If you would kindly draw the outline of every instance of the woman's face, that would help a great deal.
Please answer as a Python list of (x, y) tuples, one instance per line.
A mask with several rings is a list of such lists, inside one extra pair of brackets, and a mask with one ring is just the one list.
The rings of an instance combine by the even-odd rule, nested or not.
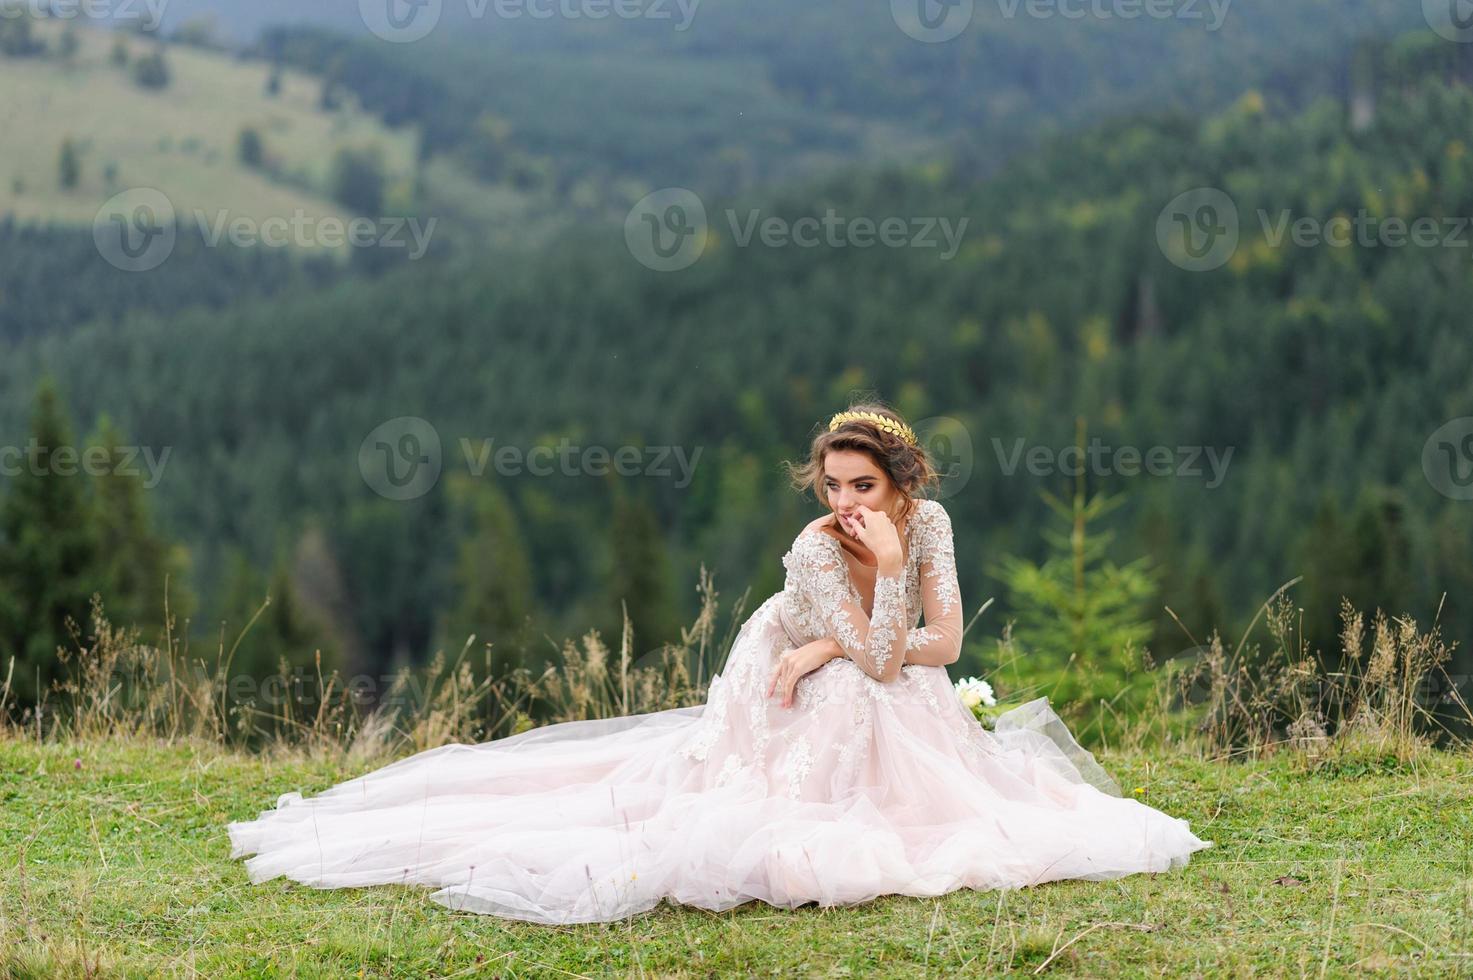
[[(830, 506), (838, 515), (849, 515), (855, 513), (860, 505), (888, 514), (894, 520), (900, 495), (884, 472), (867, 454), (852, 450), (835, 450), (825, 454), (823, 483), (825, 496)], [(837, 525), (843, 533), (850, 533), (841, 519)]]

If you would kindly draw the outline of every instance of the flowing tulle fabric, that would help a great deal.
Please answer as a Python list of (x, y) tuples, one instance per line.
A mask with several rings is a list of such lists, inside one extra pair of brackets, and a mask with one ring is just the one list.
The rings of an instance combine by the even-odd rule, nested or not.
[(1213, 845), (1194, 836), (1187, 822), (1123, 796), (1042, 697), (1002, 715), (993, 731), (984, 730), (956, 695), (944, 668), (907, 664), (899, 681), (881, 685), (841, 658), (803, 678), (793, 707), (765, 697), (771, 663), (792, 641), (780, 615), (781, 592), (747, 619), (704, 705), (617, 718), (556, 724), (483, 744), (452, 744), (424, 751), (312, 796), (286, 793), (256, 819), (228, 825), (233, 857), (243, 857), (255, 883), (284, 875), (309, 887), (336, 888), (398, 883), (436, 888), (430, 898), (451, 908), (549, 924), (611, 921), (651, 909), (664, 899), (720, 912), (756, 899), (783, 908), (856, 904), (882, 895), (937, 896), (960, 888), (1013, 889), (1061, 879), (1104, 879), (1180, 868), (1194, 851)]

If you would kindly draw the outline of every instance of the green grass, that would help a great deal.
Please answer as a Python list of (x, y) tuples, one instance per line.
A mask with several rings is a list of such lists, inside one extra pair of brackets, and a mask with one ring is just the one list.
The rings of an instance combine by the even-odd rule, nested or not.
[(377, 765), (322, 759), (252, 757), (207, 745), (37, 743), (0, 737), (0, 976), (80, 973), (245, 975), (711, 975), (991, 975), (1012, 969), (1029, 975), (1061, 947), (1044, 972), (1051, 975), (1470, 975), (1473, 957), (1473, 756), (1429, 752), (1407, 769), (1373, 759), (1311, 774), (1289, 759), (1227, 764), (1135, 754), (1102, 756), (1123, 786), (1173, 815), (1189, 818), (1198, 834), (1217, 843), (1181, 871), (1103, 882), (1059, 882), (1008, 893), (957, 892), (935, 901), (888, 897), (857, 908), (780, 910), (754, 903), (724, 914), (669, 907), (615, 924), (551, 928), (449, 911), (408, 886), (322, 892), (281, 879), (254, 886), (229, 852), (225, 823), (252, 816), (289, 788), (313, 793)]

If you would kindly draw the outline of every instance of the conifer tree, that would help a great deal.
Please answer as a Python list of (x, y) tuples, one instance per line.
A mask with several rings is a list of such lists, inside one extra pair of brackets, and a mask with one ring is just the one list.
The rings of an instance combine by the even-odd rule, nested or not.
[(138, 627), (145, 642), (154, 642), (163, 631), (165, 608), (180, 623), (190, 615), (194, 603), (186, 579), (188, 568), (187, 553), (156, 531), (146, 497), (148, 480), (137, 452), (122, 446), (121, 435), (116, 425), (105, 414), (87, 446), (100, 448), (107, 453), (107, 466), (91, 478), (97, 523), (102, 571), (106, 585), (102, 596), (111, 623)]
[(247, 733), (273, 730), (283, 718), (299, 718), (318, 709), (322, 692), (318, 685), (317, 657), (321, 656), (321, 676), (325, 680), (342, 665), (337, 650), (329, 643), (326, 629), (299, 598), (285, 554), (276, 559), (268, 576), (263, 574), (242, 554), (236, 551), (230, 556), (224, 613), (224, 650), (229, 659), (222, 665), (233, 729)]
[(1050, 549), (1042, 565), (1013, 556), (1003, 556), (995, 572), (1007, 586), (1015, 622), (1013, 638), (1023, 658), (1019, 667), (1057, 706), (1073, 705), (1077, 715), (1101, 698), (1118, 709), (1129, 706), (1143, 681), (1141, 663), (1143, 645), (1153, 632), (1145, 605), (1156, 593), (1158, 583), (1144, 558), (1119, 566), (1107, 557), (1113, 535), (1090, 526), (1123, 503), (1124, 497), (1088, 493), (1084, 461), (1084, 426), (1081, 419), (1077, 429), (1078, 466), (1072, 498), (1068, 503), (1045, 491), (1042, 496), (1065, 527), (1043, 531)]
[(48, 377), (40, 382), (34, 404), (29, 444), (6, 478), (9, 488), (0, 504), (0, 663), (8, 670), (11, 657), (16, 658), (13, 687), (18, 705), (36, 705), (62, 675), (56, 649), (72, 644), (66, 622), (73, 621), (84, 636), (90, 625), (92, 595), (105, 589), (96, 520), (77, 446), (53, 381)]
[(79, 155), (74, 141), (69, 137), (62, 141), (59, 157), (59, 181), (62, 188), (68, 190), (75, 189), (80, 181), (81, 167)]
[(445, 625), (443, 647), (456, 652), (473, 633), (478, 650), (491, 643), (490, 672), (494, 677), (525, 663), (524, 654), (528, 640), (527, 621), (533, 605), (531, 564), (519, 523), (505, 492), (493, 484), (458, 475), (448, 485), (456, 520), (457, 552), (452, 576), (455, 604)]
[(609, 530), (611, 568), (609, 592), (615, 624), (622, 630), (623, 610), (626, 606), (634, 632), (636, 652), (647, 652), (665, 642), (679, 639), (679, 628), (673, 600), (669, 562), (665, 540), (655, 512), (645, 497), (626, 492), (616, 483)]

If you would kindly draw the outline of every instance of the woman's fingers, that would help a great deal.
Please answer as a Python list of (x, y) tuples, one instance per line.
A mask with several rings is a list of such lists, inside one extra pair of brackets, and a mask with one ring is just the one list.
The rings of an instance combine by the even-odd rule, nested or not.
[(767, 693), (768, 698), (773, 697), (776, 692), (784, 707), (786, 707), (791, 693), (791, 685), (789, 665), (789, 659), (784, 655), (772, 675)]
[[(789, 660), (785, 655), (780, 661), (770, 680), (767, 696), (772, 697), (775, 692), (786, 690), (788, 683), (787, 679)], [(786, 697), (783, 693), (778, 697)]]
[(790, 660), (790, 650), (785, 650), (779, 657), (770, 679), (767, 696), (771, 697), (778, 686), (779, 679), (783, 676), (783, 672)]

